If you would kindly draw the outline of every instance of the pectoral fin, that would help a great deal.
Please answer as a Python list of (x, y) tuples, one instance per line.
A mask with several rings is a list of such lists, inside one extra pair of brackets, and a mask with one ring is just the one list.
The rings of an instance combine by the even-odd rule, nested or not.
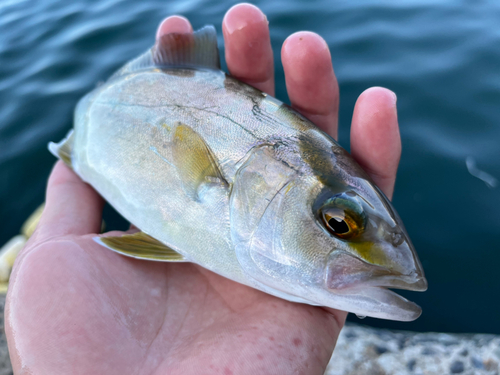
[(225, 180), (219, 167), (215, 156), (201, 136), (188, 126), (184, 124), (179, 124), (175, 130), (172, 149), (173, 163), (176, 166), (178, 174), (187, 193), (194, 199), (199, 199), (198, 193), (200, 186), (204, 183), (213, 183), (218, 184), (224, 187), (228, 187), (227, 181)]
[(139, 259), (143, 259), (150, 260), (168, 262), (183, 262), (187, 261), (186, 258), (161, 242), (142, 232), (137, 232), (137, 233), (125, 235), (117, 237), (98, 237), (94, 238), (95, 242), (114, 251), (123, 255)]

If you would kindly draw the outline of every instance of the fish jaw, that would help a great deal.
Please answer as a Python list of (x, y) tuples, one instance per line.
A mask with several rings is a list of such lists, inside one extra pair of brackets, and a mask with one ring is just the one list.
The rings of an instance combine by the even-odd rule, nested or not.
[(411, 321), (417, 319), (421, 313), (421, 307), (409, 301), (387, 288), (402, 289), (416, 291), (425, 291), (428, 283), (418, 262), (415, 269), (405, 274), (377, 265), (370, 264), (348, 253), (342, 251), (332, 253), (326, 266), (324, 276), (324, 287), (329, 291), (339, 300), (343, 299), (357, 304), (349, 310), (355, 312), (359, 315), (364, 315), (386, 319), (405, 321)]
[(364, 286), (366, 287), (354, 288), (347, 290), (341, 294), (336, 294), (335, 308), (352, 312), (359, 316), (368, 316), (381, 319), (408, 322), (416, 320), (421, 314), (422, 310), (419, 306), (396, 293), (383, 287), (378, 287)]

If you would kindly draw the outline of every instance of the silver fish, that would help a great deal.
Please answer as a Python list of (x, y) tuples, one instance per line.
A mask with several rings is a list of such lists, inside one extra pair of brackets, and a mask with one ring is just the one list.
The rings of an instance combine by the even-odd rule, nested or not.
[(400, 219), (389, 201), (345, 150), (303, 116), (278, 100), (225, 74), (220, 68), (215, 28), (208, 26), (192, 34), (170, 34), (165, 36), (150, 50), (124, 66), (107, 81), (80, 100), (75, 112), (74, 130), (61, 143), (49, 145), (50, 150), (97, 190), (112, 206), (142, 231), (134, 235), (95, 238), (98, 243), (122, 254), (142, 259), (193, 262), (230, 279), (290, 301), (330, 307), (366, 316), (405, 321), (415, 320), (421, 313), (420, 307), (387, 289), (392, 288), (425, 291), (427, 284), (421, 265)]

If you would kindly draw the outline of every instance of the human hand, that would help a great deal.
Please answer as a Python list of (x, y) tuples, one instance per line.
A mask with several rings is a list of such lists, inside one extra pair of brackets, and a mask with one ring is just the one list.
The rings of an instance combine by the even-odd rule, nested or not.
[[(48, 184), (45, 210), (37, 230), (19, 256), (11, 277), (6, 310), (6, 332), (15, 373), (56, 374), (272, 374), (294, 373), (323, 374), (346, 316), (344, 312), (285, 301), (233, 282), (193, 264), (147, 262), (125, 257), (102, 248), (92, 240), (100, 228), (103, 201), (95, 191), (60, 162), (55, 165)], [(291, 35), (283, 44), (282, 55), (288, 92), (293, 106), (329, 134), (336, 138), (339, 94), (328, 47), (321, 37), (308, 31)], [(356, 103), (351, 130), (351, 153), (385, 193), (391, 197), (401, 150), (394, 95), (386, 89), (372, 88), (363, 93)], [(223, 21), (227, 65), (232, 75), (270, 94), (274, 94), (273, 59), (266, 17), (256, 8), (247, 3), (230, 8)], [(191, 24), (182, 17), (170, 17), (161, 24), (157, 36), (171, 32), (192, 32)]]

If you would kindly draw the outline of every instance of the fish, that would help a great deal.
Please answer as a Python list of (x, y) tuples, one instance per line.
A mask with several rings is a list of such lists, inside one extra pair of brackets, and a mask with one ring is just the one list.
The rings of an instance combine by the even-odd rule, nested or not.
[(73, 128), (60, 143), (49, 143), (49, 150), (99, 193), (125, 218), (139, 229), (137, 233), (118, 236), (98, 236), (94, 240), (104, 247), (124, 255), (140, 259), (169, 262), (192, 262), (234, 281), (289, 301), (344, 310), (363, 316), (411, 322), (421, 314), (421, 307), (389, 289), (426, 290), (427, 284), (421, 264), (400, 218), (387, 198), (345, 149), (301, 114), (277, 99), (221, 71), (216, 32), (214, 26), (206, 26), (194, 33), (163, 35), (152, 48), (124, 65), (105, 82), (83, 97), (76, 105)]

